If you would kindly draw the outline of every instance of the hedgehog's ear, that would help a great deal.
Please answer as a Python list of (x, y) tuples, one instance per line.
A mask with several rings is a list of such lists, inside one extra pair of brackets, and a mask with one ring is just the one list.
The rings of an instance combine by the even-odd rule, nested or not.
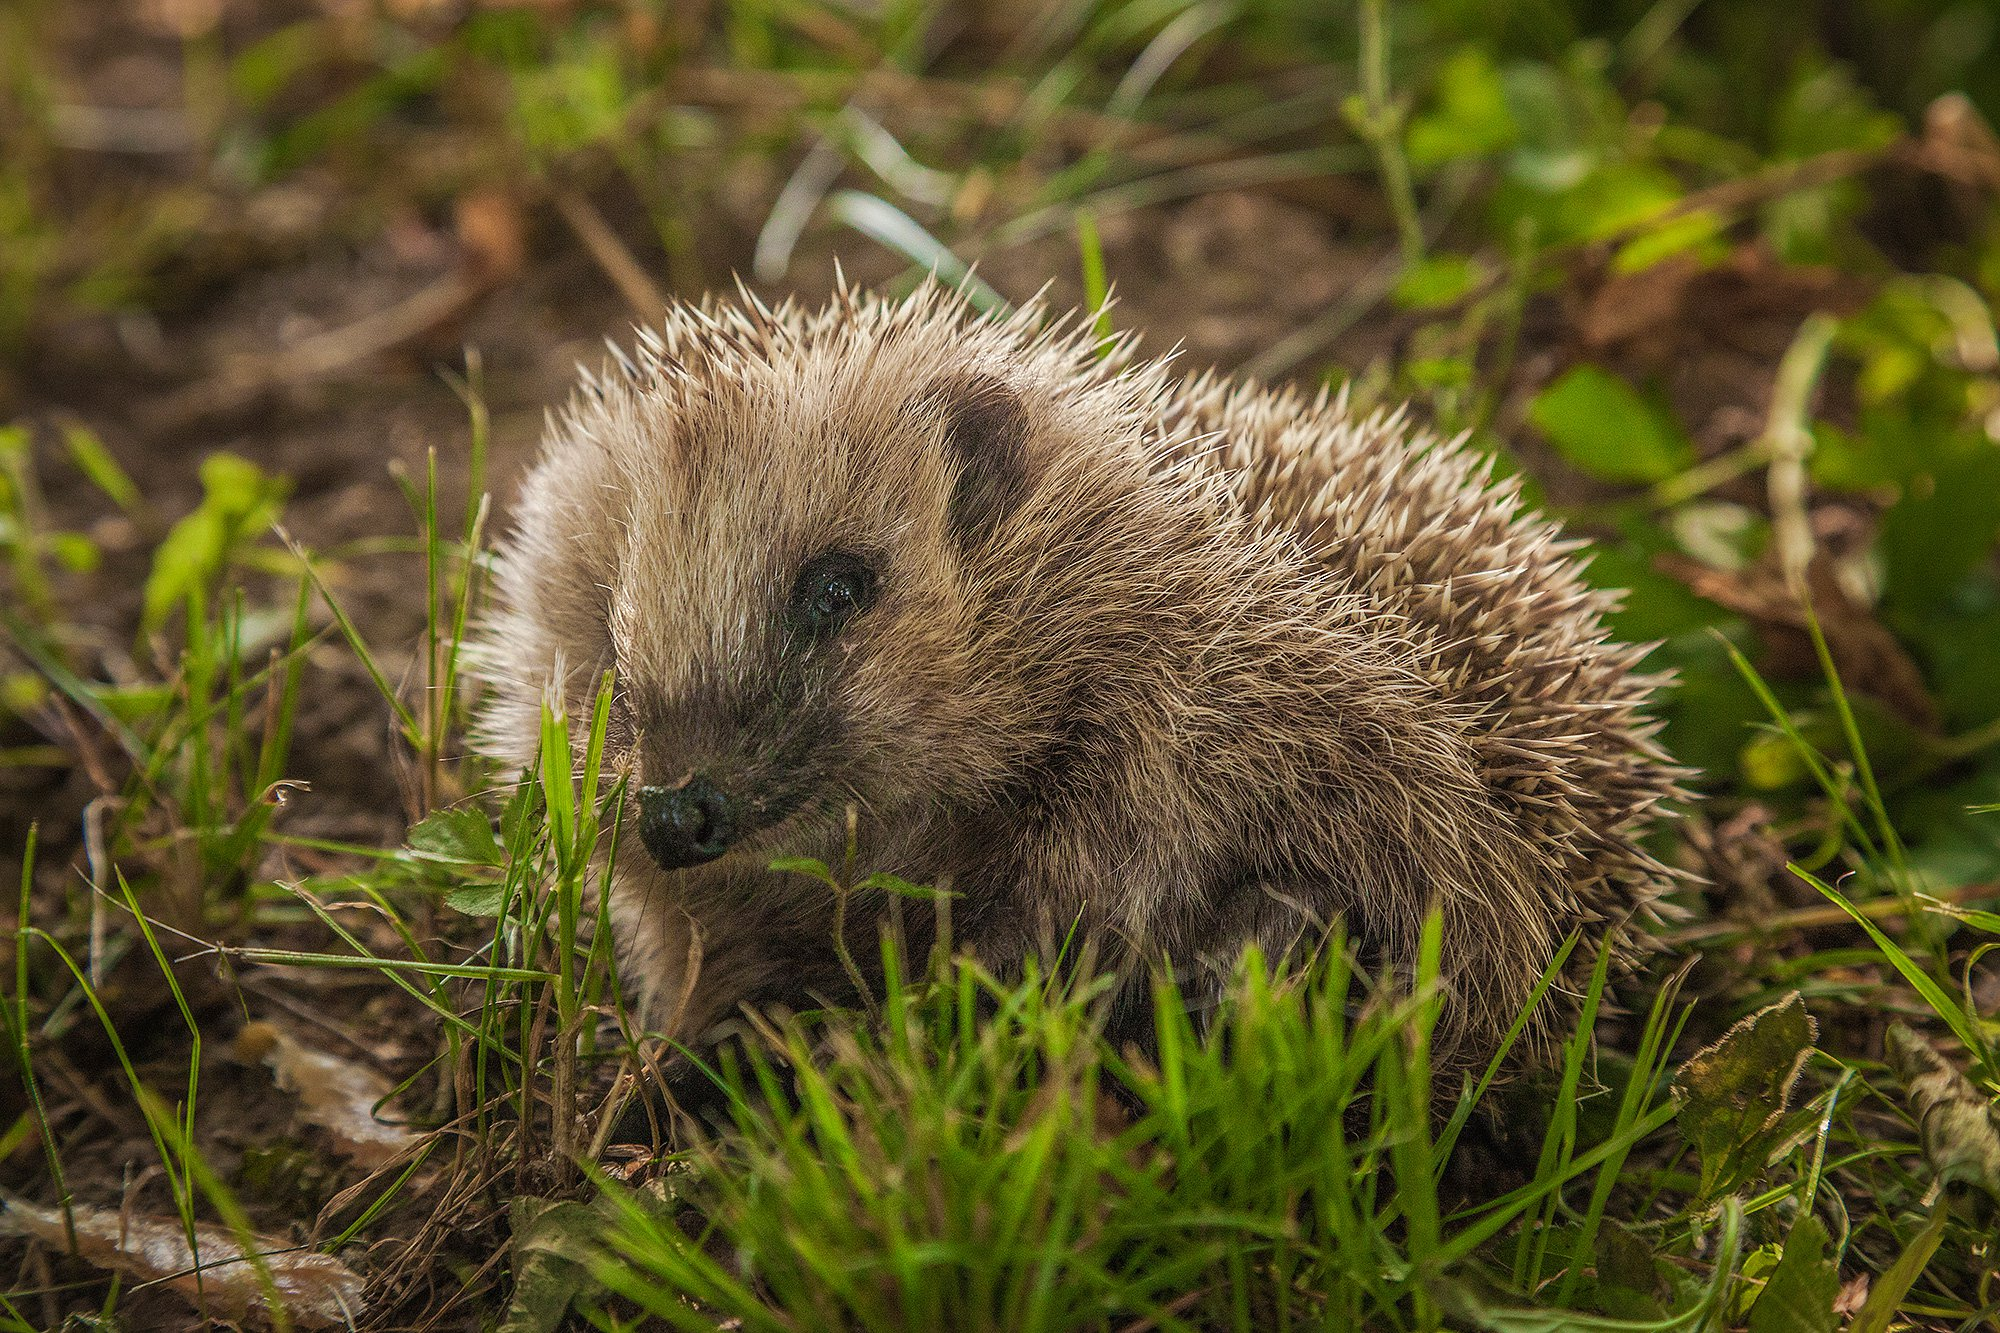
[(951, 377), (934, 385), (926, 396), (938, 405), (945, 422), (945, 446), (956, 473), (948, 511), (949, 524), (962, 543), (970, 547), (986, 540), (1030, 491), (1031, 479), (1028, 455), (1028, 417), (1020, 396), (999, 378), (984, 372)]

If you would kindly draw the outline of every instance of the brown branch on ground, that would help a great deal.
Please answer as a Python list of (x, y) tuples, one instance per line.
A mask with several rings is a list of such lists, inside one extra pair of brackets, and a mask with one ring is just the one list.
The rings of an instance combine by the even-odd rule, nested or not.
[[(1835, 926), (1852, 921), (1851, 912), (1838, 905), (1830, 903), (1784, 911), (1757, 921), (1720, 920), (1700, 923), (1666, 935), (1663, 941), (1675, 949), (1732, 938)], [(1957, 906), (2000, 898), (2000, 881), (1965, 886), (1929, 897), (1940, 903)], [(1857, 910), (1872, 920), (1907, 916), (1910, 912), (1909, 902), (1901, 897), (1886, 897), (1855, 905)]]
[(554, 207), (600, 268), (621, 294), (640, 320), (650, 322), (660, 319), (667, 310), (668, 302), (663, 292), (593, 204), (580, 191), (559, 187), (550, 195)]
[(317, 382), (410, 342), (462, 315), (488, 290), (488, 283), (463, 270), (457, 269), (398, 302), (271, 354), (234, 358), (215, 373), (169, 395), (146, 409), (146, 424), (155, 431), (173, 431), (239, 413), (288, 388)]

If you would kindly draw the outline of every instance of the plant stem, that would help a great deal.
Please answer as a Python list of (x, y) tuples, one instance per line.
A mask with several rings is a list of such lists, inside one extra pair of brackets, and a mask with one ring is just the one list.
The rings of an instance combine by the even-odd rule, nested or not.
[(1390, 98), (1388, 72), (1388, 26), (1385, 0), (1362, 0), (1360, 14), (1361, 58), (1359, 98), (1350, 98), (1344, 109), (1351, 124), (1374, 152), (1398, 232), (1400, 258), (1406, 270), (1423, 260), (1425, 246), (1408, 163), (1400, 144), (1408, 106)]

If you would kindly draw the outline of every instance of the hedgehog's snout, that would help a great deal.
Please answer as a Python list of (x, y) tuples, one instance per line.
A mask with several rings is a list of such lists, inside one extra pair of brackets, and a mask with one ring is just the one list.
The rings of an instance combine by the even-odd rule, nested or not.
[(639, 811), (638, 832), (648, 852), (663, 869), (674, 870), (702, 864), (720, 857), (736, 838), (740, 826), (737, 805), (730, 795), (702, 774), (694, 773), (672, 786), (642, 786), (638, 792)]

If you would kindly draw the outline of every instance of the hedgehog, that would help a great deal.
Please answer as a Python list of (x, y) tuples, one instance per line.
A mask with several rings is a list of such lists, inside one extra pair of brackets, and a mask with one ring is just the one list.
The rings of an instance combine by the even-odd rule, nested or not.
[(1657, 743), (1645, 646), (1614, 642), (1604, 624), (1617, 596), (1586, 584), (1580, 552), (1477, 452), (1414, 427), (1407, 411), (1355, 413), (1346, 395), (1187, 376), (1081, 315), (1056, 317), (1042, 301), (990, 315), (934, 280), (901, 300), (843, 287), (821, 308), (740, 298), (679, 306), (580, 383), (525, 479), (473, 658), (487, 680), (477, 744), (509, 766), (532, 763), (550, 700), (583, 732), (605, 672), (614, 682), (604, 754), (625, 785), (609, 901), (622, 967), (655, 1031), (696, 1042), (742, 1009), (852, 999), (851, 967), (888, 920), (918, 930), (893, 893), (857, 886), (845, 902), (780, 859), (856, 860), (915, 884), (948, 887), (952, 944), (1004, 975), (1083, 937), (1104, 969), (1130, 979), (1168, 967), (1197, 1011), (1216, 1000), (1245, 949), (1294, 958), (1340, 934), (1371, 968), (1408, 977), (1428, 914), (1443, 931), (1438, 1059), (1477, 1060), (1497, 1047), (1569, 935), (1580, 934), (1571, 981), (1604, 944), (1624, 959), (1647, 937), (1672, 874), (1643, 844), (1683, 777)]

